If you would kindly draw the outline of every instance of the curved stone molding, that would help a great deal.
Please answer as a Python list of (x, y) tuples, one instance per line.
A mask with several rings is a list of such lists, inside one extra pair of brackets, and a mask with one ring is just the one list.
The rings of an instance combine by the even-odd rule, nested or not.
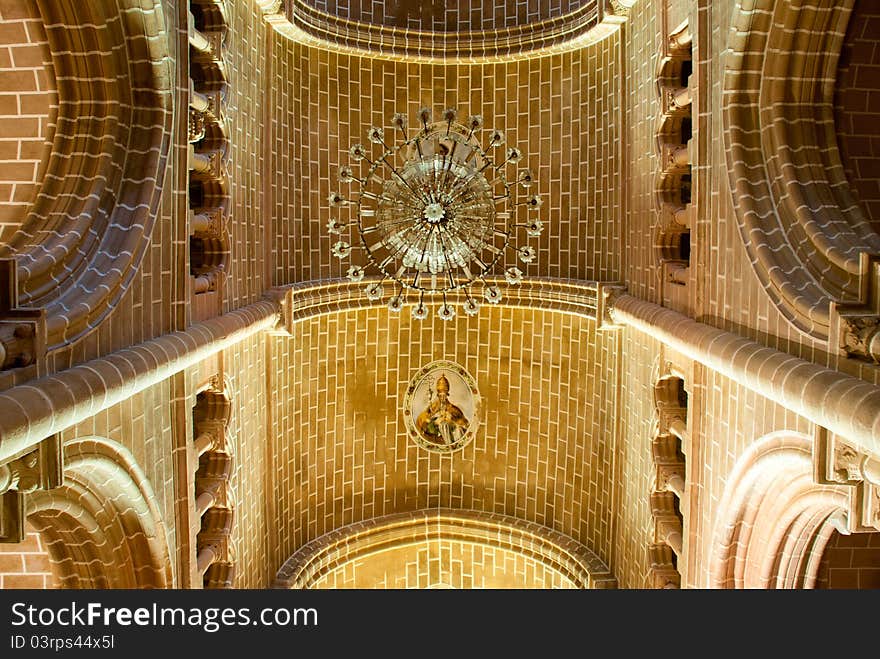
[(397, 548), (438, 540), (445, 540), (497, 549), (524, 555), (558, 574), (572, 588), (616, 588), (616, 580), (602, 561), (586, 547), (566, 535), (540, 525), (504, 515), (468, 510), (438, 508), (389, 515), (347, 525), (315, 539), (292, 554), (277, 573), (273, 588), (297, 589), (313, 587), (323, 576), (346, 565), (361, 561), (372, 555)]
[(837, 63), (853, 1), (819, 0), (808, 5), (772, 0), (743, 0), (735, 9), (724, 81), (723, 120), (729, 179), (740, 231), (755, 273), (776, 307), (796, 328), (817, 339), (828, 339), (830, 329), (829, 302), (857, 302), (866, 296), (868, 265), (867, 254), (880, 251), (880, 237), (874, 232), (852, 194), (838, 152), (834, 122), (834, 85)]
[(273, 3), (263, 0), (262, 4), (267, 22), (282, 36), (311, 47), (334, 50), (355, 55), (401, 60), (413, 63), (488, 63), (528, 58), (579, 49), (602, 40), (615, 31), (626, 19), (629, 7), (619, 3), (604, 4), (590, 1), (565, 15), (502, 28), (453, 32), (407, 29), (344, 19), (317, 9), (302, 0), (296, 0), (277, 6)]
[(813, 438), (789, 430), (768, 434), (757, 441), (741, 456), (727, 482), (716, 524), (713, 542), (714, 552), (710, 565), (710, 586), (716, 588), (810, 588), (814, 586), (822, 554), (832, 532), (844, 528), (850, 502), (846, 486), (818, 485), (813, 479)]
[(50, 350), (75, 342), (100, 323), (127, 289), (144, 255), (157, 213), (168, 156), (172, 126), (172, 74), (162, 4), (158, 1), (74, 2), (70, 0), (39, 0), (58, 83), (58, 121), (46, 176), (26, 221), (0, 255), (17, 259), (20, 288), (19, 306), (47, 309), (47, 346)]
[(148, 480), (130, 452), (120, 444), (107, 439), (95, 437), (71, 440), (65, 444), (65, 481), (61, 487), (48, 491), (38, 491), (29, 495), (27, 502), (28, 521), (46, 540), (62, 588), (166, 588), (172, 585), (172, 569), (163, 520), (155, 503), (156, 496)]
[[(507, 285), (503, 277), (486, 277), (487, 283), (499, 285), (502, 290), (502, 301), (496, 306), (551, 310), (596, 319), (597, 303), (597, 283), (572, 279), (542, 278), (530, 278), (515, 286)], [(384, 307), (386, 302), (369, 300), (363, 291), (370, 281), (379, 281), (379, 278), (366, 278), (357, 284), (345, 279), (295, 284), (290, 287), (291, 300), (287, 322), (296, 322), (319, 315), (369, 307)], [(461, 304), (466, 299), (461, 291), (452, 291), (446, 295), (450, 304)], [(405, 308), (401, 313), (409, 313), (409, 309)]]
[(543, 0), (538, 3), (518, 3), (507, 0), (435, 0), (431, 2), (414, 2), (410, 0), (351, 0), (342, 4), (331, 0), (296, 0), (297, 4), (345, 20), (364, 25), (383, 25), (387, 27), (434, 32), (468, 32), (515, 27), (568, 15), (580, 7), (592, 5), (595, 9), (598, 0)]

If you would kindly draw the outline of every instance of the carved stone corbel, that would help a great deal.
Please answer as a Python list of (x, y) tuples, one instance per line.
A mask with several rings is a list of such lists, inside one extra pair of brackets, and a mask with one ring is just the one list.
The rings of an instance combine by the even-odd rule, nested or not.
[(842, 316), (840, 330), (841, 346), (848, 356), (863, 359), (868, 359), (876, 363), (880, 363), (880, 316)]
[(188, 132), (188, 142), (192, 144), (198, 142), (204, 138), (206, 133), (206, 119), (205, 112), (198, 111), (194, 108), (190, 107), (189, 111)]
[(850, 504), (847, 519), (849, 532), (862, 532), (880, 530), (880, 459), (860, 451), (843, 439), (821, 427), (817, 427), (814, 437), (814, 476), (817, 482), (823, 484), (839, 484), (851, 486)]
[(17, 543), (23, 541), (25, 534), (24, 495), (38, 489), (49, 490), (60, 486), (63, 482), (63, 460), (62, 443), (58, 435), (52, 435), (37, 446), (37, 448), (0, 466), (0, 543)]
[(45, 311), (41, 309), (23, 309), (18, 307), (18, 277), (16, 260), (11, 259), (0, 259), (0, 370), (4, 370), (25, 367), (35, 363), (45, 352)]
[(679, 589), (681, 585), (681, 576), (675, 565), (675, 557), (669, 546), (665, 544), (653, 544), (649, 546), (648, 551), (649, 569), (646, 586), (653, 589)]
[(626, 286), (618, 283), (605, 283), (601, 282), (598, 284), (597, 297), (597, 310), (598, 330), (621, 329), (623, 325), (616, 323), (612, 317), (611, 313), (617, 299), (622, 295), (626, 294)]
[(216, 561), (209, 566), (205, 573), (204, 578), (204, 588), (217, 589), (232, 589), (235, 576), (235, 563), (228, 561)]

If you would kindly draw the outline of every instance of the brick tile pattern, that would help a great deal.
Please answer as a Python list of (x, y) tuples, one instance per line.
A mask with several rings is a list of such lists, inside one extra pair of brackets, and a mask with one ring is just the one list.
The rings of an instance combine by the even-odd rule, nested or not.
[(55, 588), (57, 582), (53, 570), (52, 561), (41, 535), (29, 527), (24, 541), (16, 544), (0, 544), (0, 589), (23, 589), (27, 588), (46, 589)]
[[(735, 193), (735, 209), (743, 239), (758, 278), (781, 312), (803, 332), (821, 340), (829, 335), (829, 301), (859, 298), (859, 254), (880, 251), (880, 236), (874, 232), (852, 197), (838, 154), (833, 115), (834, 65), (843, 42), (849, 7), (832, 2), (820, 2), (809, 6), (777, 5), (766, 0), (751, 0), (738, 6), (731, 16), (742, 36), (734, 41), (725, 63), (723, 103), (718, 114), (723, 120), (730, 184)], [(793, 70), (808, 72), (801, 76), (791, 76)]]
[(353, 143), (364, 142), (370, 125), (381, 125), (390, 135), (390, 118), (395, 111), (405, 111), (414, 124), (419, 106), (430, 105), (436, 113), (454, 105), (463, 115), (482, 114), (486, 126), (504, 129), (509, 144), (516, 144), (525, 152), (520, 166), (532, 168), (538, 179), (537, 190), (545, 200), (540, 212), (546, 227), (538, 245), (538, 263), (527, 268), (525, 274), (611, 281), (619, 276), (621, 188), (615, 184), (619, 164), (620, 106), (620, 41), (618, 32), (603, 41), (581, 51), (504, 64), (435, 66), (363, 58), (303, 46), (284, 39), (277, 40), (273, 55), (273, 69), (280, 77), (269, 93), (273, 108), (273, 155), (268, 169), (276, 173), (272, 185), (272, 212), (276, 222), (273, 284), (278, 284), (341, 277), (351, 263), (331, 256), (332, 237), (325, 228), (334, 210), (327, 201), (330, 192), (348, 190), (337, 181), (338, 166), (352, 164), (347, 150)]
[(548, 3), (501, 3), (497, 0), (481, 7), (464, 5), (445, 7), (440, 0), (418, 3), (413, 0), (393, 1), (385, 6), (382, 2), (341, 7), (321, 2), (324, 10), (307, 2), (288, 2), (280, 10), (284, 15), (275, 15), (270, 19), (277, 30), (293, 41), (321, 48), (340, 48), (348, 52), (374, 53), (400, 60), (447, 63), (485, 60), (500, 61), (525, 58), (532, 50), (555, 51), (571, 50), (598, 40), (617, 27), (613, 19), (600, 24), (599, 19), (613, 12), (611, 6), (601, 13), (598, 0), (579, 0)]
[(625, 31), (626, 82), (624, 90), (626, 138), (622, 167), (628, 180), (625, 201), (624, 239), (628, 248), (623, 253), (622, 274), (632, 295), (654, 302), (659, 302), (660, 289), (652, 238), (656, 212), (654, 205), (654, 182), (658, 164), (654, 141), (657, 106), (657, 94), (655, 82), (659, 28), (655, 8), (638, 2), (632, 9)]
[(0, 4), (0, 200), (3, 204), (0, 214), (0, 243), (6, 243), (23, 222), (36, 196), (52, 143), (58, 106), (54, 69), (44, 27), (35, 2)]
[(267, 344), (275, 339), (265, 335), (256, 335), (223, 352), (223, 363), (233, 410), (227, 445), (233, 454), (233, 471), (230, 478), (231, 497), (235, 503), (235, 522), (232, 533), (232, 545), (235, 553), (236, 571), (234, 588), (260, 588), (269, 586), (282, 560), (272, 559), (269, 553), (271, 538), (279, 522), (272, 497), (271, 457), (269, 453), (270, 439), (267, 428), (267, 416), (271, 411), (266, 403), (272, 399), (267, 389), (267, 367), (275, 367), (268, 359)]
[[(386, 310), (361, 310), (323, 315), (296, 324), (293, 338), (275, 338), (270, 362), (276, 366), (272, 387), (277, 401), (271, 428), (272, 456), (267, 470), (274, 482), (275, 519), (279, 520), (278, 545), (271, 556), (284, 560), (300, 546), (342, 525), (391, 513), (441, 506), (507, 514), (557, 530), (588, 546), (605, 563), (611, 547), (611, 482), (601, 475), (611, 470), (614, 415), (613, 377), (608, 364), (617, 349), (614, 334), (596, 333), (593, 320), (534, 310), (491, 308), (472, 319), (416, 322), (404, 316), (390, 318)], [(454, 360), (475, 376), (485, 404), (485, 424), (471, 444), (452, 455), (428, 453), (408, 440), (400, 408), (409, 379), (421, 366), (438, 359)]]
[(880, 7), (868, 0), (856, 0), (848, 24), (844, 44), (838, 65), (835, 95), (835, 123), (840, 153), (849, 182), (876, 230), (880, 231), (880, 149)]
[(274, 241), (270, 233), (271, 223), (263, 198), (263, 179), (269, 171), (264, 155), (265, 141), (268, 136), (264, 114), (268, 87), (275, 87), (269, 79), (268, 31), (256, 3), (229, 3), (229, 34), (226, 45), (229, 89), (228, 118), (231, 152), (228, 168), (230, 186), (229, 225), (231, 244), (231, 263), (224, 289), (223, 311), (230, 311), (257, 300), (268, 285), (266, 278), (271, 260), (267, 255)]
[(619, 486), (614, 505), (615, 543), (610, 565), (622, 588), (642, 588), (649, 568), (647, 548), (654, 540), (654, 528), (649, 496), (656, 471), (651, 453), (651, 439), (653, 435), (653, 420), (655, 413), (652, 396), (654, 380), (652, 365), (660, 350), (659, 342), (626, 328), (619, 339), (622, 352), (628, 356), (621, 364), (620, 379), (619, 441), (616, 453), (612, 479)]
[(826, 589), (880, 589), (880, 532), (843, 535), (834, 530), (826, 546), (818, 571), (816, 587)]
[(545, 565), (539, 560), (509, 549), (468, 543), (453, 539), (441, 538), (436, 540), (390, 549), (357, 562), (347, 562), (335, 568), (314, 583), (312, 588), (319, 589), (373, 588), (378, 589), (472, 588), (477, 589), (535, 588), (546, 589), (574, 588), (572, 581), (563, 574)]
[(136, 463), (141, 467), (156, 496), (155, 503), (165, 524), (166, 539), (169, 547), (173, 549), (178, 544), (174, 510), (176, 479), (172, 448), (171, 391), (171, 380), (166, 380), (126, 400), (63, 432), (61, 437), (65, 442), (74, 438), (105, 437), (121, 444), (130, 450)]

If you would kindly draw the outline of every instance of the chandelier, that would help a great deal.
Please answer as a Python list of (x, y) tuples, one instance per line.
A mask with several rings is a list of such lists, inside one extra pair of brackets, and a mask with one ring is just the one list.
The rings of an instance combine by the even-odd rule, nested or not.
[(399, 313), (408, 302), (414, 319), (428, 318), (426, 296), (440, 301), (436, 315), (447, 321), (457, 316), (451, 300), (459, 300), (466, 315), (476, 315), (482, 302), (498, 304), (503, 296), (492, 275), (504, 267), (504, 280), (514, 286), (523, 280), (523, 270), (506, 262), (507, 257), (527, 265), (536, 259), (536, 249), (528, 245), (518, 246), (515, 239), (521, 232), (536, 238), (543, 232), (542, 220), (527, 215), (541, 206), (541, 197), (527, 192), (535, 181), (532, 172), (522, 168), (509, 179), (507, 173), (522, 157), (522, 152), (512, 145), (505, 149), (503, 131), (489, 130), (486, 148), (477, 139), (484, 120), (478, 115), (470, 116), (465, 124), (456, 122), (457, 110), (445, 109), (442, 121), (432, 121), (430, 108), (422, 108), (417, 115), (421, 126), (410, 134), (405, 113), (395, 113), (391, 121), (402, 140), (390, 146), (381, 127), (373, 127), (367, 131), (372, 150), (359, 143), (352, 146), (349, 153), (360, 166), (360, 177), (351, 166), (340, 166), (338, 181), (358, 187), (351, 199), (340, 193), (331, 193), (328, 203), (348, 218), (330, 219), (327, 229), (335, 235), (357, 230), (355, 241), (337, 240), (331, 252), (342, 260), (350, 255), (356, 241), (365, 254), (367, 264), (350, 266), (346, 276), (353, 282), (361, 282), (371, 268), (379, 278), (368, 282), (363, 290), (370, 301), (382, 300), (389, 285), (388, 309)]

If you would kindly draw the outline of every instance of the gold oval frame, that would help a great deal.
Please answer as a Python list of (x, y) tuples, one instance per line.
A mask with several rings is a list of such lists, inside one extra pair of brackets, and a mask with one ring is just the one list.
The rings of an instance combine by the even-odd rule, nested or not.
[[(483, 418), (482, 400), (474, 377), (462, 366), (454, 362), (446, 360), (436, 360), (420, 368), (411, 379), (404, 397), (403, 416), (409, 438), (419, 446), (431, 452), (443, 454), (449, 454), (462, 449), (471, 443), (482, 424)], [(462, 393), (463, 387), (470, 399), (465, 407), (472, 410), (465, 433), (449, 444), (441, 444), (428, 438), (417, 426), (418, 415), (413, 409), (417, 392), (421, 390), (426, 382), (437, 376), (440, 372), (457, 377), (460, 381), (453, 389), (451, 379), (449, 402), (457, 406), (453, 392)], [(431, 397), (425, 409), (431, 404)]]

